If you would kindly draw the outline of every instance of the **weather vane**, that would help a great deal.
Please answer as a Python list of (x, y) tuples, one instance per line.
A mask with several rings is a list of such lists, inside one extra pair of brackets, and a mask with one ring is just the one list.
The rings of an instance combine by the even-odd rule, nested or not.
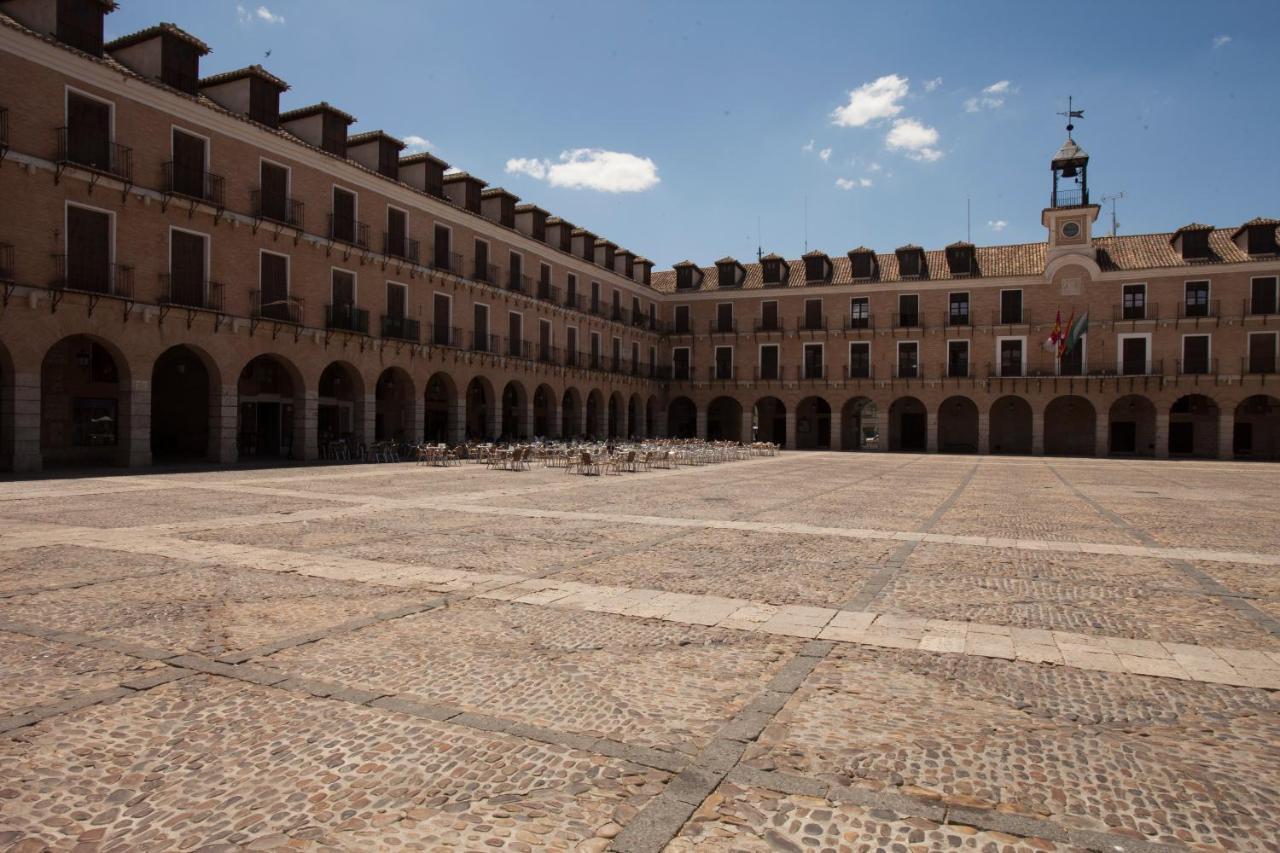
[(1065, 112), (1059, 112), (1055, 114), (1066, 117), (1068, 120), (1066, 127), (1069, 137), (1074, 128), (1073, 119), (1084, 119), (1084, 109), (1077, 110), (1073, 109), (1073, 98), (1069, 95), (1068, 102), (1068, 110)]

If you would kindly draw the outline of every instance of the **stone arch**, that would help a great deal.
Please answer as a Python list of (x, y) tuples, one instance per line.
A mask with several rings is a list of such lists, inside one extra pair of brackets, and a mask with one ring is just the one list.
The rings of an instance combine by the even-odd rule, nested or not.
[(452, 443), (459, 431), (458, 427), (457, 386), (451, 376), (444, 372), (435, 372), (427, 381), (424, 392), (424, 440), (430, 443)]
[(1049, 455), (1072, 456), (1091, 456), (1095, 454), (1097, 416), (1094, 406), (1086, 398), (1076, 395), (1066, 395), (1054, 399), (1046, 407), (1044, 413), (1044, 452)]
[(1280, 460), (1280, 399), (1268, 394), (1256, 394), (1245, 399), (1234, 409), (1233, 454), (1236, 458)]
[(558, 437), (554, 428), (557, 402), (555, 393), (547, 384), (539, 384), (535, 389), (533, 397), (533, 415), (532, 434), (541, 437)]
[(861, 450), (866, 449), (879, 439), (877, 432), (877, 420), (878, 410), (875, 402), (863, 395), (849, 399), (842, 408), (841, 427), (842, 431), (841, 446), (847, 450)]
[(500, 436), (505, 441), (516, 441), (526, 436), (528, 427), (525, 416), (528, 403), (528, 396), (523, 384), (516, 380), (510, 380), (504, 385), (501, 401), (501, 413)]
[(927, 449), (927, 435), (928, 423), (927, 410), (922, 402), (917, 397), (900, 397), (892, 402), (889, 409), (889, 450), (923, 452)]
[(300, 372), (290, 360), (276, 353), (266, 353), (254, 357), (243, 366), (237, 381), (239, 414), (237, 436), (239, 454), (243, 457), (270, 458), (306, 458), (306, 449), (303, 445), (305, 386)]
[(188, 344), (180, 344), (168, 348), (157, 357), (152, 368), (151, 391), (150, 446), (153, 460), (200, 459), (218, 459), (217, 427), (221, 412), (220, 377), (215, 361), (202, 349)]
[(610, 439), (623, 437), (626, 432), (625, 415), (626, 417), (625, 406), (621, 394), (615, 390), (608, 398), (607, 411), (607, 434)]
[(949, 453), (977, 453), (979, 441), (979, 411), (974, 401), (964, 395), (955, 395), (944, 400), (939, 406), (937, 425), (938, 434), (937, 443), (939, 451)]
[(707, 409), (707, 440), (740, 442), (748, 440), (742, 436), (743, 408), (739, 401), (728, 396), (720, 396), (711, 401)]
[(585, 408), (585, 432), (588, 437), (594, 439), (602, 436), (604, 400), (602, 393), (597, 389), (592, 389), (587, 396)]
[(1110, 455), (1152, 457), (1156, 455), (1156, 407), (1147, 397), (1136, 394), (1129, 394), (1115, 400), (1110, 407), (1108, 417), (1108, 450)]
[(359, 444), (371, 439), (365, 433), (365, 406), (366, 395), (364, 378), (357, 368), (345, 361), (333, 361), (326, 366), (319, 377), (317, 395), (317, 423), (316, 438), (322, 457), (333, 443)]
[(378, 441), (393, 441), (399, 443), (416, 443), (416, 411), (417, 395), (413, 380), (403, 368), (392, 366), (383, 370), (377, 381), (375, 391), (375, 415), (374, 438)]
[(1029, 403), (1023, 398), (1011, 394), (995, 400), (989, 411), (989, 452), (995, 454), (1031, 454), (1033, 450), (1033, 412)]
[(41, 453), (44, 465), (122, 465), (147, 461), (145, 456), (138, 460), (132, 452), (133, 428), (133, 401), (130, 367), (123, 353), (108, 341), (89, 334), (74, 334), (61, 339), (46, 351), (41, 364)]
[(474, 376), (468, 384), (465, 399), (465, 433), (467, 439), (483, 441), (492, 437), (491, 415), (495, 405), (495, 393), (492, 384), (484, 376)]
[(673, 399), (668, 405), (668, 434), (674, 438), (691, 438), (696, 437), (697, 427), (697, 407), (689, 397), (681, 396)]
[(785, 446), (787, 442), (786, 425), (786, 406), (778, 397), (768, 396), (756, 401), (753, 407), (754, 433), (754, 440), (772, 443), (781, 446)]
[(565, 389), (561, 399), (561, 433), (563, 438), (574, 438), (583, 434), (583, 412), (581, 395), (576, 388), (570, 387)]
[(831, 406), (824, 398), (814, 395), (801, 400), (796, 409), (796, 446), (801, 449), (831, 449)]
[(1200, 394), (1190, 394), (1179, 398), (1171, 405), (1168, 442), (1168, 449), (1170, 457), (1218, 458), (1219, 453), (1219, 435), (1220, 413), (1217, 403), (1210, 397)]

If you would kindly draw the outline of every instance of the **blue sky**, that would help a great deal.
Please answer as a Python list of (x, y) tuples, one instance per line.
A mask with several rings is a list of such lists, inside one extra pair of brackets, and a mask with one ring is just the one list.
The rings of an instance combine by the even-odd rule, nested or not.
[(884, 252), (909, 242), (936, 248), (966, 235), (966, 198), (971, 200), (973, 242), (984, 244), (1042, 240), (1039, 214), (1049, 191), (1048, 160), (1066, 135), (1060, 117), (1069, 93), (1086, 112), (1075, 137), (1092, 154), (1091, 193), (1126, 192), (1119, 206), (1120, 234), (1168, 230), (1194, 220), (1227, 227), (1257, 215), (1280, 215), (1275, 88), (1280, 66), (1273, 35), (1280, 29), (1280, 2), (932, 2), (561, 2), (251, 0), (123, 0), (106, 22), (109, 38), (169, 19), (204, 39), (214, 49), (201, 68), (205, 75), (259, 61), (292, 84), (282, 109), (327, 100), (359, 117), (352, 131), (378, 129), (427, 141), (435, 155), (666, 266), (685, 257), (707, 264), (725, 255), (754, 258), (758, 223), (764, 250), (796, 257), (807, 245), (837, 254), (863, 243)]

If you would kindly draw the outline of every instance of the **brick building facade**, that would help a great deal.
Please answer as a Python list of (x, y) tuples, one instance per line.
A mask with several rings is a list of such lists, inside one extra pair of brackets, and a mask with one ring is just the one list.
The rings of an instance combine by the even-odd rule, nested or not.
[[(23, 471), (53, 464), (148, 464), (155, 458), (315, 457), (336, 440), (460, 441), (470, 436), (679, 435), (773, 440), (790, 447), (1268, 458), (1280, 453), (1280, 400), (1276, 400), (1278, 221), (1259, 218), (1230, 229), (1192, 224), (1169, 234), (1094, 238), (1085, 153), (1070, 139), (1053, 159), (1055, 191), (1042, 215), (1047, 241), (1028, 245), (875, 251), (696, 265), (656, 273), (645, 259), (426, 154), (404, 155), (402, 142), (380, 131), (349, 134), (354, 117), (326, 102), (281, 112), (286, 83), (257, 65), (201, 78), (202, 41), (167, 23), (103, 44), (102, 19), (115, 5), (99, 0), (0, 0), (0, 466)], [(1061, 358), (1040, 347), (1056, 323), (1088, 314), (1088, 334)]]

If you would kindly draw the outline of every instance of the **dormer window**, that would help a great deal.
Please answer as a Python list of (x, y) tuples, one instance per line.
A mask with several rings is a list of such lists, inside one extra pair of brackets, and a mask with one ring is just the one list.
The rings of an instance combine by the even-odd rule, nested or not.
[(860, 247), (849, 252), (851, 267), (851, 277), (856, 281), (868, 281), (874, 278), (877, 272), (877, 257), (874, 251), (865, 247)]
[(1263, 218), (1259, 217), (1243, 224), (1233, 235), (1233, 239), (1239, 248), (1251, 256), (1268, 256), (1277, 254), (1277, 226), (1280, 226), (1280, 220)]
[(252, 66), (208, 77), (200, 81), (199, 88), (202, 93), (229, 110), (247, 116), (252, 120), (272, 128), (278, 127), (280, 117), (279, 104), (280, 94), (289, 88), (287, 83), (271, 74), (259, 65)]
[(735, 288), (740, 286), (745, 276), (745, 270), (734, 258), (722, 258), (717, 264), (718, 288)]
[(694, 267), (690, 264), (678, 266), (676, 272), (676, 286), (678, 290), (688, 290), (693, 288), (693, 279)]
[(1213, 231), (1212, 226), (1193, 223), (1182, 227), (1175, 232), (1171, 241), (1183, 260), (1198, 260), (1210, 257), (1209, 235)]
[(103, 39), (104, 15), (115, 8), (114, 4), (105, 3), (100, 0), (57, 0), (56, 9), (56, 30), (58, 41), (96, 56), (101, 56), (103, 51)]
[(909, 245), (896, 250), (899, 266), (899, 271), (901, 279), (914, 279), (923, 277), (925, 273), (924, 254), (920, 247)]
[(828, 256), (819, 252), (812, 252), (804, 256), (806, 282), (818, 282), (830, 280), (831, 266)]
[(946, 258), (949, 270), (953, 277), (968, 277), (976, 274), (975, 248), (972, 244), (965, 242), (956, 242), (946, 248)]
[(766, 256), (761, 259), (761, 268), (763, 283), (766, 286), (774, 286), (779, 285), (783, 282), (784, 268), (784, 259), (776, 254), (772, 254)]

